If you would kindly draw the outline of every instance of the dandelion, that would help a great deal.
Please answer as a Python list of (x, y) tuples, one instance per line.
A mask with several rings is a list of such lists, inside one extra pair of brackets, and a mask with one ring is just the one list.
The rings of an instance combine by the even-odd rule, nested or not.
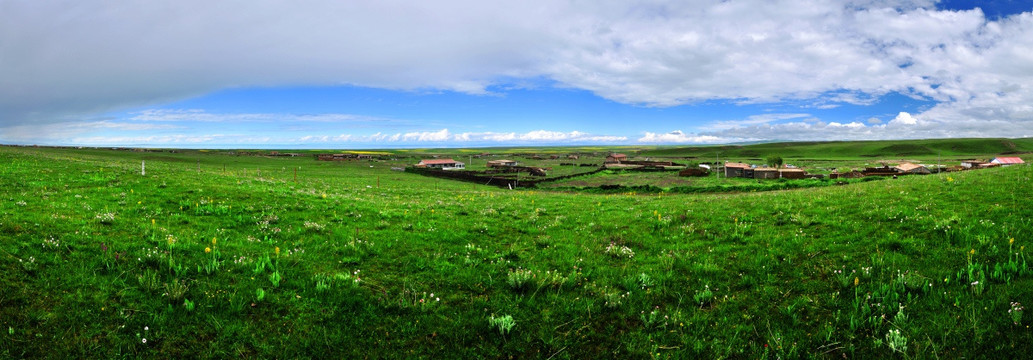
[(971, 249), (969, 253), (970, 255), (974, 255), (976, 251), (974, 250), (976, 249)]
[(277, 256), (280, 254), (280, 249), (279, 247), (275, 247), (274, 251)]
[(206, 252), (204, 253), (209, 253), (211, 252), (211, 248), (210, 247), (206, 247), (204, 251)]
[(152, 226), (155, 226), (155, 219), (151, 219)]
[(215, 246), (217, 242), (217, 241), (216, 237), (213, 237), (212, 241), (212, 245)]
[(1010, 246), (1013, 245), (1013, 244), (1015, 240), (1014, 238), (1010, 238), (1009, 240), (1009, 244)]
[(857, 277), (855, 277), (854, 281), (854, 285), (855, 287), (859, 285), (859, 278)]

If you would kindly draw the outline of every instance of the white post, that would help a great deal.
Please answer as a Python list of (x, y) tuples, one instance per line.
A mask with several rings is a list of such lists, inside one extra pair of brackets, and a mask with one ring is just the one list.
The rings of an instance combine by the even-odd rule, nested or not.
[(141, 175), (144, 176), (145, 176), (145, 160), (142, 160), (141, 167)]

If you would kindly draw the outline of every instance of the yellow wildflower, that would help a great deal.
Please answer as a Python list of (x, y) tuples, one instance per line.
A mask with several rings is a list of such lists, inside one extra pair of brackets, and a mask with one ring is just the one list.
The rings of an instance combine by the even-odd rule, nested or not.
[(1010, 238), (1009, 241), (1009, 245), (1013, 245), (1013, 244), (1015, 240), (1014, 238)]
[(275, 254), (278, 256), (280, 253), (280, 249), (279, 247), (275, 247)]
[(854, 281), (854, 285), (855, 287), (859, 285), (859, 278), (857, 277), (855, 277)]
[(210, 247), (206, 247), (205, 249), (205, 253), (209, 253), (211, 252), (211, 248)]
[(212, 240), (212, 245), (215, 246), (217, 242), (216, 238), (214, 236)]
[(155, 219), (151, 219), (152, 225), (153, 227), (155, 224)]
[(974, 255), (976, 251), (973, 249), (970, 250), (970, 255)]

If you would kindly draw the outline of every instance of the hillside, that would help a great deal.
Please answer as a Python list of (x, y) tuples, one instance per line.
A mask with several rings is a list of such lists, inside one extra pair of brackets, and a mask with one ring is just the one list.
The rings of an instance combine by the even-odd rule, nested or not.
[(1033, 303), (1033, 270), (1024, 249), (1033, 244), (1033, 212), (1026, 195), (1033, 192), (1033, 167), (1021, 166), (798, 190), (728, 194), (597, 194), (510, 190), (425, 177), (391, 170), (393, 163), (374, 161), (327, 163), (307, 158), (242, 157), (194, 152), (157, 155), (124, 151), (16, 148), (3, 147), (0, 156), (0, 286), (0, 357), (111, 358), (131, 357), (360, 358), (812, 358), (967, 357), (1021, 358), (1033, 351), (1033, 319), (1021, 316), (1025, 306)]
[(995, 155), (1033, 152), (1033, 137), (1020, 139), (955, 139), (909, 140), (834, 142), (791, 142), (758, 144), (735, 146), (702, 146), (663, 148), (641, 152), (640, 156), (677, 157), (695, 157), (712, 158), (720, 153), (720, 157), (741, 158), (759, 158), (775, 155), (785, 158), (820, 159), (838, 158), (843, 159), (886, 157), (913, 157), (924, 158), (968, 156), (990, 157)]

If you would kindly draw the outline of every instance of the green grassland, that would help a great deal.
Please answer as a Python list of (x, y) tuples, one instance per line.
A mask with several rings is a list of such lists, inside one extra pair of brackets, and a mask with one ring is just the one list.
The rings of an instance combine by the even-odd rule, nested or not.
[[(171, 153), (0, 147), (0, 344), (1, 358), (243, 357), (248, 358), (822, 358), (1023, 358), (1033, 350), (1033, 317), (1023, 317), (1024, 305), (1033, 304), (1033, 272), (1024, 248), (1033, 244), (1032, 167), (1022, 166), (781, 191), (692, 194), (648, 193), (595, 194), (575, 191), (507, 190), (392, 171), (433, 150), (389, 152), (398, 160), (321, 162), (305, 157), (228, 156), (219, 151)], [(777, 148), (754, 148), (758, 155), (824, 159), (842, 156), (847, 163), (868, 161), (866, 156), (895, 157), (866, 142), (855, 157), (814, 144)], [(990, 155), (1005, 152), (985, 143), (948, 154), (953, 157)], [(711, 156), (684, 149), (655, 149), (671, 156)], [(1029, 140), (1010, 140), (1017, 149), (1029, 149)], [(930, 141), (916, 143), (927, 149), (947, 149)]]
[(932, 160), (939, 156), (954, 157), (986, 157), (1002, 154), (1026, 153), (1033, 152), (1033, 138), (1007, 139), (982, 139), (942, 139), (899, 141), (862, 141), (802, 142), (789, 142), (740, 145), (681, 147), (666, 147), (653, 150), (641, 151), (640, 156), (699, 156), (709, 160), (720, 154), (720, 157), (761, 159), (766, 156), (776, 155), (789, 159), (832, 159), (837, 160), (846, 159), (887, 157)]

